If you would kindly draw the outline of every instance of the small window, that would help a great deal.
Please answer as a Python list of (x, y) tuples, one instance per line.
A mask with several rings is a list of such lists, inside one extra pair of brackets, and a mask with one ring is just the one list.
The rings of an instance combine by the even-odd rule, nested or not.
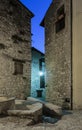
[(65, 28), (65, 16), (64, 9), (64, 5), (60, 7), (57, 12), (57, 16), (56, 27), (56, 33), (60, 31)]
[(58, 9), (57, 14), (58, 17), (64, 14), (64, 5), (63, 5)]
[(19, 74), (23, 74), (23, 63), (18, 61), (15, 61), (15, 65), (14, 63), (15, 67), (15, 71), (14, 73), (15, 75)]
[(41, 98), (42, 96), (42, 91), (44, 90), (37, 90), (37, 97)]

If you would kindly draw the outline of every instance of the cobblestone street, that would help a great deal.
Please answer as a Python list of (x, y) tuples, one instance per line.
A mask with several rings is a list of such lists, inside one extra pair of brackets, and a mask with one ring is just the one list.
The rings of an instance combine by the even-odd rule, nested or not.
[(4, 117), (6, 118), (2, 117), (0, 119), (0, 130), (52, 130), (50, 129), (55, 130), (82, 130), (82, 111), (76, 111), (72, 112), (64, 113), (64, 115), (61, 120), (60, 119), (57, 123), (53, 124), (45, 123), (40, 123), (36, 125), (27, 126), (28, 122), (30, 122), (30, 120), (26, 119), (22, 119), (15, 117), (17, 118), (13, 117)]

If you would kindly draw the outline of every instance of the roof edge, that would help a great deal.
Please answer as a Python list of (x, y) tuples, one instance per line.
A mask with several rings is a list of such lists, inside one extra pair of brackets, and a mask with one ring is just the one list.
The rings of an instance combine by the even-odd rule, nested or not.
[(31, 47), (32, 50), (34, 50), (43, 55), (46, 55), (34, 47)]
[(31, 11), (19, 0), (17, 0), (19, 4), (21, 4), (25, 9), (27, 11), (30, 13), (31, 17), (32, 17), (36, 16), (31, 12), (33, 11)]
[(44, 27), (44, 23), (46, 15), (51, 6), (53, 2), (54, 1), (52, 1), (47, 10), (40, 24), (40, 26)]

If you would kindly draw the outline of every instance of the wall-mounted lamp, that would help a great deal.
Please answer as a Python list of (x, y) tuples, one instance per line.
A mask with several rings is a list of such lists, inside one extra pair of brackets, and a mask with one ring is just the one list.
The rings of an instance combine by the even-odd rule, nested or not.
[(43, 76), (44, 74), (41, 70), (39, 73), (40, 76)]

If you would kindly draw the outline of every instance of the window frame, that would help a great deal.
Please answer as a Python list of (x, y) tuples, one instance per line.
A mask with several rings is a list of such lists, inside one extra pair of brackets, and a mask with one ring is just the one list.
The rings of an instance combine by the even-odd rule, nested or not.
[(14, 63), (14, 75), (23, 75), (24, 63), (23, 65), (24, 61), (13, 59)]

